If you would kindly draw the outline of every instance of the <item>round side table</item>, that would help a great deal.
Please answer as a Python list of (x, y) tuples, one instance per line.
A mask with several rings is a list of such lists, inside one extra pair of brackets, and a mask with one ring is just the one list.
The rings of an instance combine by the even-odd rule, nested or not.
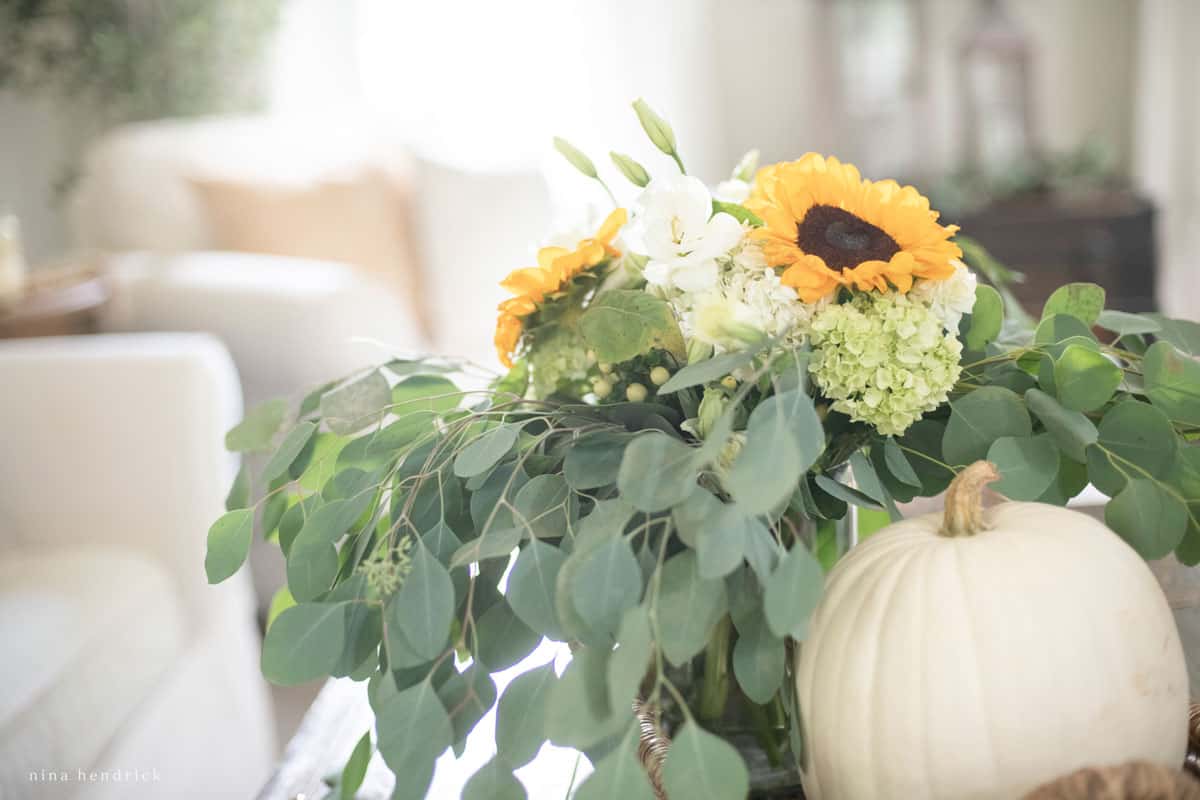
[(0, 300), (0, 339), (74, 335), (96, 333), (99, 325), (99, 312), (109, 299), (109, 289), (104, 279), (95, 270), (84, 268), (57, 268), (32, 271), (23, 294), (15, 300)]

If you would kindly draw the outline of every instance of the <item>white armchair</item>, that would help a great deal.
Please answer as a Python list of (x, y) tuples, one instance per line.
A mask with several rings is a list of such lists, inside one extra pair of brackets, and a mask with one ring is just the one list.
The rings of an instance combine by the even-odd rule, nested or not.
[(242, 574), (215, 588), (207, 585), (203, 565), (207, 527), (219, 515), (235, 462), (222, 450), (223, 433), (241, 413), (237, 377), (227, 352), (212, 336), (175, 333), (0, 341), (0, 571), (0, 793), (3, 798), (200, 798), (253, 796), (269, 771), (275, 748), (266, 691), (257, 667), (258, 637), (249, 582)]

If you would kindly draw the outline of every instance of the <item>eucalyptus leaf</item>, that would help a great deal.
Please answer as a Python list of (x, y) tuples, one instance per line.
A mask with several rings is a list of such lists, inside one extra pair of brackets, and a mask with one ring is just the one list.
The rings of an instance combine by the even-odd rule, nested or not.
[(636, 727), (631, 726), (614, 749), (598, 761), (594, 772), (580, 785), (574, 800), (611, 800), (616, 797), (622, 800), (655, 800), (655, 795), (647, 777), (645, 768), (639, 756), (639, 733)]
[(387, 603), (388, 624), (398, 627), (416, 654), (427, 659), (436, 658), (443, 652), (448, 642), (455, 606), (455, 592), (448, 572), (423, 544), (418, 544), (413, 550), (410, 569), (400, 589)]
[(226, 448), (233, 452), (263, 451), (269, 448), (274, 437), (282, 424), (288, 408), (287, 401), (280, 399), (274, 399), (263, 403), (250, 410), (245, 416), (243, 420), (226, 434), (225, 441)]
[(541, 641), (541, 637), (522, 622), (514, 613), (508, 602), (500, 601), (492, 605), (476, 622), (476, 634), (478, 642), (477, 658), (492, 672), (499, 672), (513, 666), (529, 655)]
[(359, 740), (347, 761), (340, 776), (338, 783), (339, 796), (345, 800), (353, 800), (365, 777), (373, 750), (370, 729)]
[(609, 700), (611, 708), (625, 708), (633, 702), (650, 667), (654, 644), (649, 618), (645, 606), (636, 606), (625, 611), (618, 631), (617, 647), (610, 657), (607, 664)]
[(1035, 330), (1034, 343), (1043, 346), (1056, 344), (1070, 338), (1094, 339), (1089, 325), (1071, 314), (1055, 314), (1042, 319)]
[(767, 580), (764, 589), (764, 609), (770, 632), (781, 638), (789, 637), (802, 642), (807, 636), (809, 620), (821, 596), (824, 585), (824, 576), (821, 566), (802, 544), (796, 544), (781, 561), (775, 572)]
[(573, 517), (577, 512), (577, 504), (569, 486), (561, 474), (534, 475), (517, 493), (514, 505), (516, 509), (515, 516), (519, 524), (523, 525), (530, 536), (540, 538), (558, 538), (566, 535), (573, 522)]
[(246, 462), (244, 460), (240, 465), (234, 481), (225, 499), (225, 511), (232, 511), (250, 506), (250, 493), (249, 474)]
[(662, 568), (657, 606), (657, 641), (667, 659), (676, 666), (682, 666), (705, 647), (709, 632), (727, 608), (724, 582), (718, 579), (705, 579), (700, 576), (697, 559), (693, 552), (685, 551), (666, 561)]
[(378, 709), (376, 717), (379, 751), (396, 778), (395, 797), (424, 797), (432, 780), (436, 760), (452, 744), (453, 734), (450, 720), (431, 682), (423, 681), (392, 697)]
[(1161, 410), (1172, 420), (1192, 426), (1200, 426), (1200, 362), (1181, 354), (1168, 342), (1160, 341), (1148, 347), (1142, 362), (1146, 395), (1152, 404)]
[[(1154, 478), (1165, 478), (1175, 464), (1179, 447), (1178, 439), (1167, 416), (1149, 404), (1130, 399), (1117, 404), (1106, 412), (1098, 427), (1098, 442), (1087, 448), (1089, 478), (1098, 488), (1110, 497), (1114, 496), (1126, 485), (1127, 475), (1138, 476), (1140, 470)], [(1131, 464), (1139, 469), (1132, 469)]]
[(1005, 436), (1026, 437), (1032, 433), (1032, 422), (1019, 396), (1006, 388), (984, 386), (951, 402), (952, 413), (942, 440), (942, 451), (950, 465), (966, 465), (986, 457), (987, 452), (994, 440)]
[(1071, 283), (1059, 287), (1053, 292), (1044, 305), (1042, 315), (1043, 319), (1058, 314), (1066, 314), (1078, 319), (1088, 326), (1095, 324), (1104, 307), (1106, 296), (1104, 288), (1092, 283)]
[(450, 559), (449, 565), (452, 569), (493, 558), (508, 558), (524, 537), (524, 530), (520, 528), (510, 528), (510, 529), (491, 531), (471, 540), (458, 549)]
[(1156, 333), (1162, 329), (1160, 323), (1153, 319), (1143, 315), (1111, 310), (1103, 310), (1097, 318), (1096, 324), (1121, 336)]
[(263, 482), (270, 482), (285, 474), (315, 433), (317, 428), (313, 422), (304, 421), (297, 424), (287, 435), (279, 447), (269, 460), (263, 470), (262, 477)]
[(1144, 315), (1159, 324), (1160, 329), (1157, 333), (1159, 338), (1172, 344), (1182, 353), (1195, 357), (1200, 357), (1200, 323), (1188, 320), (1172, 319), (1156, 313)]
[(842, 483), (826, 475), (819, 474), (814, 477), (816, 485), (823, 491), (835, 498), (849, 504), (872, 510), (883, 510), (883, 505), (860, 490)]
[(1188, 525), (1188, 515), (1186, 507), (1154, 480), (1134, 478), (1105, 507), (1105, 522), (1144, 558), (1150, 560), (1162, 558), (1171, 553), (1183, 538)]
[(883, 449), (886, 466), (891, 475), (904, 484), (918, 489), (922, 487), (921, 481), (906, 455), (893, 437), (887, 437), (884, 441)]
[(566, 558), (560, 549), (534, 538), (523, 546), (509, 576), (507, 596), (514, 613), (533, 631), (554, 640), (565, 641), (565, 636), (557, 617), (555, 598), (557, 576)]
[(696, 450), (665, 434), (652, 431), (637, 436), (626, 448), (618, 475), (618, 485), (622, 498), (641, 511), (652, 512), (665, 510), (683, 501), (691, 494), (697, 479)]
[(748, 698), (755, 703), (762, 705), (769, 703), (781, 686), (785, 674), (786, 651), (784, 640), (771, 632), (764, 617), (755, 614), (749, 623), (738, 627), (739, 635), (734, 647), (733, 658), (734, 673), (739, 685)]
[(706, 517), (697, 531), (695, 544), (699, 574), (702, 578), (711, 579), (724, 577), (742, 564), (746, 554), (748, 539), (753, 536), (760, 537), (766, 532), (766, 528), (761, 521), (750, 515), (739, 504), (721, 504), (716, 513)]
[(688, 365), (674, 373), (668, 381), (657, 390), (659, 395), (669, 394), (683, 389), (705, 384), (718, 380), (734, 371), (751, 363), (766, 346), (765, 341), (763, 346), (726, 353)]
[(264, 676), (273, 683), (284, 686), (298, 685), (327, 676), (335, 666), (345, 645), (345, 609), (343, 603), (302, 603), (283, 610), (269, 628), (264, 639), (261, 665)]
[(207, 552), (205, 560), (205, 569), (209, 584), (220, 583), (238, 571), (248, 555), (253, 533), (254, 511), (248, 507), (228, 512), (222, 516), (210, 527), (207, 538)]
[(689, 718), (675, 736), (663, 767), (664, 787), (670, 797), (686, 798), (690, 800), (727, 800), (746, 797), (749, 791), (749, 775), (743, 759), (729, 743), (706, 731)]
[(558, 680), (551, 662), (527, 671), (518, 676), (508, 685), (500, 699), (497, 710), (495, 739), (498, 752), (508, 764), (519, 767), (532, 760), (546, 739), (545, 728), (546, 707), (550, 696), (550, 691)]
[(1004, 319), (1003, 301), (999, 293), (990, 286), (981, 284), (976, 287), (974, 304), (970, 317), (970, 325), (964, 338), (964, 344), (967, 349), (973, 351), (981, 351), (1000, 334)]
[(1054, 362), (1054, 383), (1059, 401), (1066, 408), (1078, 411), (1093, 411), (1109, 401), (1122, 381), (1123, 373), (1120, 367), (1102, 354), (1078, 345), (1071, 345), (1066, 348)]
[(1059, 454), (1053, 440), (1048, 435), (1026, 438), (1002, 437), (994, 442), (988, 452), (987, 459), (995, 465), (1002, 478), (991, 487), (1009, 499), (1030, 501), (1037, 500), (1054, 482), (1059, 470)]
[(463, 788), (460, 800), (525, 800), (527, 794), (523, 785), (512, 773), (511, 769), (498, 757), (493, 757), (471, 776)]
[(1026, 405), (1038, 418), (1059, 447), (1067, 456), (1080, 463), (1086, 461), (1086, 447), (1098, 440), (1098, 431), (1090, 419), (1081, 412), (1065, 408), (1051, 396), (1037, 389), (1029, 389), (1025, 394)]
[(637, 605), (642, 594), (642, 572), (625, 538), (617, 536), (591, 551), (578, 567), (569, 585), (575, 608), (588, 626), (595, 632), (615, 634), (625, 611)]
[(482, 434), (461, 450), (454, 461), (454, 472), (458, 477), (467, 478), (482, 474), (494, 466), (505, 457), (517, 442), (519, 428), (513, 425), (501, 425)]
[(437, 690), (438, 696), (447, 712), (451, 722), (455, 746), (460, 747), (464, 744), (468, 735), (495, 704), (497, 695), (496, 685), (486, 670), (478, 664), (473, 664), (461, 672), (454, 672)]
[(388, 380), (376, 369), (362, 377), (338, 387), (323, 395), (320, 402), (320, 413), (331, 431), (340, 435), (352, 434), (378, 421), (392, 400)]
[(573, 443), (565, 456), (563, 464), (563, 477), (573, 489), (581, 491), (602, 487), (616, 482), (624, 450), (632, 438), (628, 433), (601, 432), (582, 437)]

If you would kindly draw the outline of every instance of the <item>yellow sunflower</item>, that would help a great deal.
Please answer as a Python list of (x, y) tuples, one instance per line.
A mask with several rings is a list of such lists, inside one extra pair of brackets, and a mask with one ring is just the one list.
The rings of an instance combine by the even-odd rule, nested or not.
[(581, 240), (574, 250), (558, 247), (547, 247), (539, 249), (536, 266), (519, 269), (509, 274), (499, 285), (516, 295), (500, 304), (494, 342), (500, 361), (507, 367), (512, 367), (512, 354), (518, 345), (523, 329), (522, 318), (532, 314), (546, 297), (558, 291), (580, 273), (605, 261), (620, 256), (620, 252), (611, 245), (619, 230), (627, 222), (627, 211), (619, 207), (605, 219), (594, 237)]
[(796, 161), (775, 164), (759, 170), (746, 206), (766, 224), (749, 235), (760, 242), (769, 265), (786, 267), (781, 281), (795, 289), (803, 301), (812, 303), (841, 285), (864, 291), (887, 291), (891, 286), (903, 294), (911, 288), (914, 278), (942, 281), (955, 273), (954, 261), (961, 257), (961, 250), (951, 239), (958, 227), (938, 225), (939, 215), (916, 189), (890, 180), (874, 182), (862, 179), (856, 167), (811, 152)]

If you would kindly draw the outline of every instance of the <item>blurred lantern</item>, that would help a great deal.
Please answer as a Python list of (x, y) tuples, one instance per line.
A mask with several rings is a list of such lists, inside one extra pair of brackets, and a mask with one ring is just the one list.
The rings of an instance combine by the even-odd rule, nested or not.
[(1026, 162), (1036, 154), (1031, 115), (1031, 53), (1028, 38), (1008, 13), (1003, 0), (981, 0), (976, 18), (960, 49), (960, 73), (963, 84), (963, 106), (965, 114), (965, 157), (972, 168), (983, 173), (992, 173)]

